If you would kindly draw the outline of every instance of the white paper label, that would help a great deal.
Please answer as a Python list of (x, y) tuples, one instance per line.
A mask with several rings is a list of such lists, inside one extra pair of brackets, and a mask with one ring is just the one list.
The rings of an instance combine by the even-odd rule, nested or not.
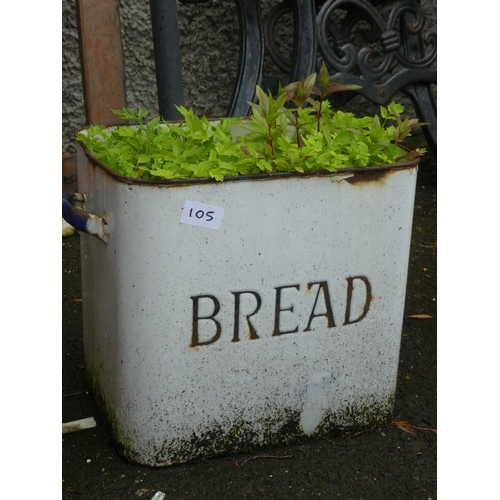
[(187, 200), (186, 199), (180, 221), (183, 224), (187, 224), (210, 229), (217, 230), (219, 229), (223, 218), (224, 208), (204, 204)]

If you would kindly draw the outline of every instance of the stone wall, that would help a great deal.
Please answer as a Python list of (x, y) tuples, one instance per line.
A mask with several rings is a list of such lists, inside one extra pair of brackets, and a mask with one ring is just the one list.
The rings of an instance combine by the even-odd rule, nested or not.
[[(212, 117), (224, 115), (231, 96), (237, 73), (238, 59), (238, 21), (236, 8), (232, 0), (210, 0), (206, 3), (190, 4), (178, 3), (179, 26), (185, 105), (193, 108), (197, 114)], [(134, 109), (146, 108), (153, 114), (158, 114), (158, 109), (149, 1), (120, 0), (120, 11), (123, 48), (125, 57), (127, 98), (128, 106)], [(63, 155), (75, 152), (73, 136), (75, 130), (85, 124), (85, 117), (79, 56), (75, 0), (63, 0), (62, 7), (63, 30), (62, 34), (63, 48), (62, 117)], [(436, 0), (421, 0), (427, 18), (426, 29), (436, 30)], [(376, 109), (364, 100), (356, 98), (349, 105), (354, 112), (369, 113)], [(261, 0), (263, 13), (275, 5), (278, 0)], [(412, 107), (410, 102), (401, 97), (399, 101), (404, 103), (411, 113)]]

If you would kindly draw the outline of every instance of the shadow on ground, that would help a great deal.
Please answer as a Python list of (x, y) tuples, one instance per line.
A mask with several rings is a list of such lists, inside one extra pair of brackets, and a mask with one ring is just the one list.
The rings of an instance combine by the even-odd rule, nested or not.
[[(84, 377), (83, 360), (79, 235), (63, 239), (62, 262), (63, 290), (62, 359), (63, 363), (62, 421), (67, 422), (93, 416), (98, 423), (95, 428), (64, 435), (62, 444), (63, 462), (62, 499), (130, 500), (141, 498), (150, 500), (158, 490), (166, 493), (165, 500), (262, 498), (271, 499), (403, 500), (408, 499), (428, 500), (437, 498), (436, 373), (436, 162), (431, 158), (423, 161), (420, 167), (416, 194), (412, 244), (395, 409), (394, 416), (416, 427), (404, 430), (394, 425), (359, 434), (330, 438), (279, 448), (268, 448), (257, 452), (211, 459), (196, 463), (156, 469), (129, 464), (122, 459), (114, 448), (88, 393)], [(409, 315), (428, 314), (432, 319), (409, 319)]]

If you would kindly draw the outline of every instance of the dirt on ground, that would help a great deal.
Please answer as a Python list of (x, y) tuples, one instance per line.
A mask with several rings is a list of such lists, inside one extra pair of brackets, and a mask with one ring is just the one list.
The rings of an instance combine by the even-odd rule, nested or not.
[(94, 428), (63, 435), (62, 449), (63, 463), (62, 499), (133, 500), (140, 498), (150, 500), (159, 491), (165, 493), (165, 500), (234, 499), (252, 498), (271, 499), (416, 500), (433, 500), (437, 499), (436, 364), (437, 359), (436, 308), (436, 164), (431, 155), (420, 164), (416, 194), (411, 253), (394, 417), (392, 424), (371, 431), (329, 438), (278, 448), (268, 448), (249, 453), (208, 459), (199, 462), (157, 469), (133, 465), (122, 459), (113, 445), (87, 389), (83, 363), (82, 317), (80, 270), (80, 238), (78, 234), (63, 240), (62, 255), (63, 305), (62, 346), (62, 421), (67, 422), (94, 416), (98, 425)]

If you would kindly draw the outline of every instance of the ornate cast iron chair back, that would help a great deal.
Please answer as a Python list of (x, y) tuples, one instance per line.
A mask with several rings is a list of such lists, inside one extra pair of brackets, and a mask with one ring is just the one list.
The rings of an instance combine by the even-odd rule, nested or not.
[[(419, 0), (382, 1), (354, 0), (282, 0), (263, 18), (258, 0), (235, 0), (239, 16), (240, 32), (240, 53), (239, 72), (228, 112), (232, 116), (245, 116), (251, 112), (247, 102), (255, 99), (254, 90), (256, 85), (273, 90), (291, 81), (296, 81), (319, 69), (322, 59), (326, 62), (333, 80), (342, 83), (353, 83), (363, 86), (359, 91), (346, 93), (344, 101), (358, 93), (374, 103), (384, 105), (390, 102), (398, 91), (410, 97), (420, 120), (430, 123), (423, 130), (430, 147), (435, 153), (437, 141), (437, 108), (430, 85), (437, 83), (437, 38), (435, 32), (424, 31), (425, 19)], [(293, 47), (288, 58), (281, 53), (275, 36), (280, 19), (291, 13), (293, 17)], [(161, 102), (168, 95), (176, 95), (171, 81), (164, 84), (158, 79), (160, 113), (167, 118), (169, 110)], [(161, 71), (162, 59), (158, 52), (158, 23), (155, 19), (154, 7), (160, 0), (151, 0), (157, 72)], [(264, 59), (266, 52), (281, 74), (274, 76), (264, 74)]]

